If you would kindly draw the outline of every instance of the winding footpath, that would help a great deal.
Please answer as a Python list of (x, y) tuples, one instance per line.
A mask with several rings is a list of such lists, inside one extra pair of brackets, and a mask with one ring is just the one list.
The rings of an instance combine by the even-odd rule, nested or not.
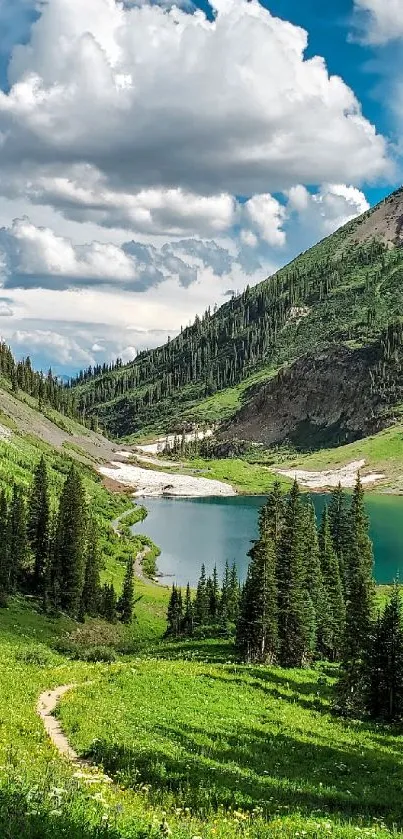
[(57, 686), (52, 690), (43, 692), (39, 698), (37, 706), (37, 712), (43, 723), (46, 732), (59, 754), (66, 759), (78, 770), (80, 778), (89, 782), (93, 782), (97, 781), (102, 782), (111, 783), (112, 779), (98, 769), (96, 765), (90, 761), (79, 757), (70, 744), (67, 738), (63, 732), (59, 722), (53, 715), (57, 705), (61, 698), (69, 691), (78, 686), (74, 683)]

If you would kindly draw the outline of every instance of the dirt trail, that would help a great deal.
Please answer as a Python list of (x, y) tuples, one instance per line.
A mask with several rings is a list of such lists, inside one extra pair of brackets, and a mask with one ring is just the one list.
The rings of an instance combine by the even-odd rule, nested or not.
[(76, 684), (72, 683), (57, 687), (50, 691), (45, 691), (40, 695), (37, 706), (37, 712), (41, 719), (47, 734), (60, 755), (68, 760), (72, 765), (76, 767), (79, 773), (76, 775), (88, 783), (101, 782), (111, 783), (112, 779), (100, 770), (93, 762), (79, 757), (72, 747), (62, 730), (59, 721), (52, 715), (60, 699), (69, 691), (76, 687)]

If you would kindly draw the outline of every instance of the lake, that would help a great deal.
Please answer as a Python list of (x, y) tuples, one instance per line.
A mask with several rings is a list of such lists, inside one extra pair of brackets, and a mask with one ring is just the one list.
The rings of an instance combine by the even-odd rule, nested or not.
[[(221, 578), (226, 560), (230, 563), (236, 562), (241, 579), (245, 578), (248, 561), (247, 556), (252, 540), (256, 538), (258, 510), (265, 501), (265, 496), (237, 496), (229, 497), (183, 499), (179, 498), (150, 498), (141, 501), (148, 510), (148, 519), (134, 526), (133, 531), (148, 535), (161, 549), (158, 565), (160, 572), (164, 574), (162, 582), (184, 586), (188, 581), (194, 587), (197, 583), (203, 561), (208, 575), (216, 564)], [(375, 564), (375, 576), (378, 583), (389, 583), (398, 575), (403, 579), (403, 497), (388, 495), (367, 495), (366, 504), (371, 523), (371, 535), (374, 544)], [(329, 496), (315, 493), (312, 498), (319, 516)]]

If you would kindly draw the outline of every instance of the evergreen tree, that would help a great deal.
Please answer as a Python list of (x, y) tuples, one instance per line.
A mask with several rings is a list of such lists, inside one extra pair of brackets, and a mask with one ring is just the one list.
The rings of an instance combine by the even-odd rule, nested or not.
[(227, 610), (228, 620), (231, 622), (236, 622), (239, 612), (240, 588), (236, 564), (233, 563), (229, 576), (229, 582), (227, 602)]
[(167, 619), (168, 625), (166, 634), (177, 638), (181, 633), (183, 621), (183, 607), (181, 590), (174, 584), (173, 584), (167, 612)]
[(191, 592), (189, 583), (187, 583), (184, 606), (184, 609), (182, 625), (182, 629), (185, 635), (192, 636), (193, 632), (193, 625), (194, 621), (193, 610), (193, 605), (191, 596)]
[(215, 565), (213, 572), (213, 576), (210, 583), (209, 592), (209, 618), (211, 623), (213, 624), (217, 623), (219, 614), (220, 606), (220, 592), (218, 580), (217, 569)]
[(270, 535), (267, 513), (267, 504), (261, 510), (259, 516), (259, 538), (254, 544), (249, 554), (251, 560), (249, 564), (246, 580), (241, 599), (239, 616), (236, 629), (236, 644), (246, 661), (270, 662), (274, 660), (277, 651), (278, 635), (277, 612), (276, 557), (275, 545)]
[(346, 496), (340, 483), (339, 483), (332, 493), (328, 507), (329, 525), (332, 539), (333, 547), (339, 562), (340, 572), (345, 595), (347, 588), (347, 570), (346, 565), (350, 547), (350, 522)]
[(346, 709), (353, 709), (362, 696), (363, 662), (367, 654), (374, 612), (374, 602), (375, 588), (372, 574), (373, 564), (373, 551), (368, 532), (368, 521), (364, 504), (364, 494), (360, 478), (358, 475), (353, 495), (350, 511), (350, 543), (346, 566), (347, 577), (346, 624), (343, 647), (342, 666), (339, 688), (341, 701)]
[(45, 570), (49, 549), (49, 520), (50, 512), (49, 505), (48, 476), (45, 458), (42, 456), (34, 472), (34, 478), (29, 500), (27, 532), (34, 559), (34, 569), (33, 580), (34, 590), (43, 594)]
[(304, 519), (299, 487), (296, 480), (288, 496), (285, 509), (284, 524), (278, 550), (277, 573), (278, 595), (279, 659), (282, 666), (291, 667), (300, 667), (311, 655), (315, 633), (313, 605), (305, 586), (304, 549)]
[(225, 624), (229, 618), (229, 607), (230, 585), (230, 571), (228, 561), (226, 561), (222, 584), (221, 590), (220, 605), (220, 621)]
[(90, 515), (88, 523), (84, 583), (81, 600), (82, 608), (84, 613), (94, 617), (98, 614), (99, 610), (100, 588), (100, 558), (96, 520)]
[(128, 557), (122, 593), (118, 605), (118, 609), (122, 622), (126, 624), (131, 623), (133, 615), (134, 589), (134, 562), (133, 557)]
[(205, 565), (203, 564), (201, 568), (201, 573), (198, 584), (194, 604), (194, 616), (195, 624), (202, 626), (207, 624), (209, 613), (209, 605), (207, 591), (207, 583), (206, 578)]
[(105, 583), (101, 590), (100, 607), (100, 611), (103, 617), (110, 623), (116, 623), (117, 619), (117, 596), (113, 584), (109, 584)]
[(65, 482), (60, 500), (56, 538), (54, 568), (55, 581), (58, 585), (61, 609), (73, 617), (77, 617), (84, 585), (86, 552), (86, 536), (87, 514), (84, 489), (81, 477), (75, 466), (72, 466)]
[(307, 615), (307, 624), (312, 626), (315, 630), (315, 636), (310, 645), (313, 650), (321, 647), (325, 623), (327, 618), (326, 609), (326, 601), (321, 564), (320, 558), (316, 516), (314, 504), (310, 501), (304, 510), (303, 536), (304, 540), (303, 550), (305, 573), (304, 586), (310, 599), (307, 603), (307, 608), (314, 611)]
[(390, 721), (400, 718), (403, 713), (403, 637), (401, 593), (399, 586), (395, 584), (389, 601), (386, 606), (383, 615), (379, 616), (374, 631), (370, 650), (366, 665), (367, 671), (365, 681), (367, 685), (365, 700), (366, 709), (372, 717), (386, 719)]
[(346, 612), (339, 561), (334, 549), (330, 528), (328, 509), (326, 506), (323, 512), (319, 537), (320, 555), (320, 561), (326, 598), (326, 606), (324, 614), (324, 623), (321, 644), (321, 652), (333, 662), (340, 656), (344, 636)]
[(279, 544), (282, 532), (284, 521), (284, 497), (282, 491), (280, 482), (275, 479), (272, 490), (268, 495), (264, 511), (264, 517), (268, 531), (267, 534), (277, 548)]

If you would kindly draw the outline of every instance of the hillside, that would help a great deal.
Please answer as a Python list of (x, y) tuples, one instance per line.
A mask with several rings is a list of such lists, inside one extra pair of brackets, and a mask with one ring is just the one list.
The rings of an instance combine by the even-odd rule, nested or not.
[[(82, 373), (75, 382), (73, 391), (82, 411), (89, 415), (98, 415), (101, 422), (114, 437), (122, 437), (154, 431), (180, 429), (188, 422), (229, 418), (255, 394), (255, 383), (273, 377), (284, 365), (294, 363), (307, 353), (327, 354), (332, 346), (378, 353), (380, 362), (388, 365), (387, 352), (382, 354), (387, 328), (400, 319), (403, 306), (403, 252), (401, 247), (403, 208), (403, 188), (373, 209), (324, 240), (273, 276), (229, 301), (214, 313), (208, 311), (192, 325), (164, 346), (141, 354), (130, 364), (99, 368)], [(384, 406), (388, 409), (396, 404), (393, 383), (389, 384)], [(351, 418), (354, 435), (366, 433), (359, 417)], [(368, 405), (369, 416), (379, 406)], [(363, 362), (369, 374), (371, 362)], [(307, 418), (298, 416), (298, 424)], [(331, 414), (338, 413), (333, 404)]]

